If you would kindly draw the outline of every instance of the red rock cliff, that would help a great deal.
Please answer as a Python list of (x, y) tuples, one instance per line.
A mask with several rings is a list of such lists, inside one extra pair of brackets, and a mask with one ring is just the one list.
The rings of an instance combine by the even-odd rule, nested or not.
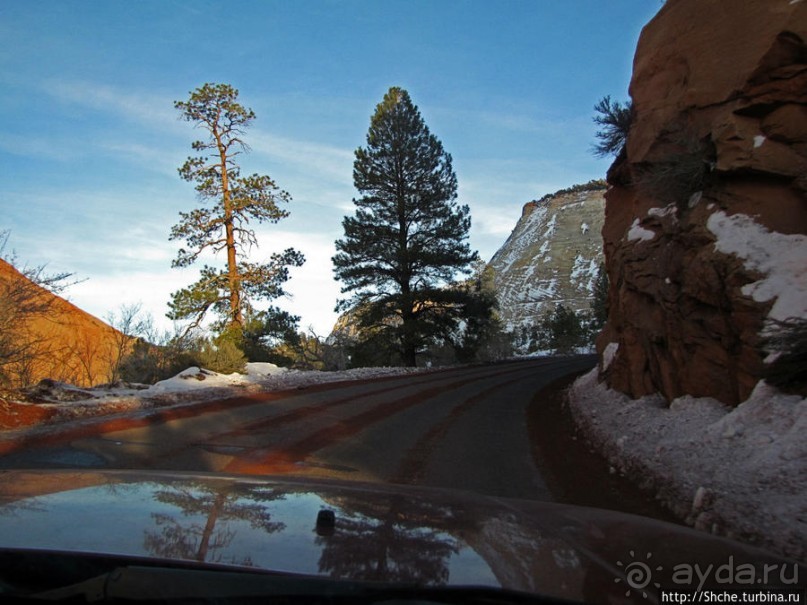
[(610, 283), (608, 324), (598, 340), (602, 376), (611, 387), (636, 397), (659, 391), (669, 399), (688, 394), (713, 397), (733, 405), (746, 399), (762, 374), (765, 354), (760, 345), (760, 333), (768, 319), (807, 315), (807, 104), (807, 0), (669, 0), (642, 32), (635, 57), (630, 91), (635, 111), (625, 150), (610, 169), (603, 236)]
[[(124, 351), (123, 346), (128, 340), (119, 332), (100, 320), (34, 283), (8, 263), (0, 258), (0, 327), (14, 342), (10, 349), (16, 352), (0, 358), (0, 386), (7, 381), (13, 386), (22, 386), (35, 383), (44, 378), (67, 381), (79, 386), (90, 386), (109, 380), (112, 375), (112, 368)], [(18, 300), (30, 307), (26, 313), (13, 308), (12, 301)]]

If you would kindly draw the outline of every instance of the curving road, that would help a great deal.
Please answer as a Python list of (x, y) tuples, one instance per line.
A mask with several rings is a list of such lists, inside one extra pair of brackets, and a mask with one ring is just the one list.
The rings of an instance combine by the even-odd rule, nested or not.
[(596, 363), (592, 356), (540, 359), (445, 370), (406, 376), (322, 386), (231, 401), (226, 405), (199, 407), (200, 413), (180, 418), (164, 414), (132, 426), (76, 438), (66, 443), (31, 448), (0, 458), (0, 467), (95, 467), (208, 471), (253, 474), (294, 474), (436, 486), (471, 490), (490, 495), (545, 500), (554, 500), (536, 464), (526, 420), (527, 411), (538, 391), (559, 378), (588, 369)]

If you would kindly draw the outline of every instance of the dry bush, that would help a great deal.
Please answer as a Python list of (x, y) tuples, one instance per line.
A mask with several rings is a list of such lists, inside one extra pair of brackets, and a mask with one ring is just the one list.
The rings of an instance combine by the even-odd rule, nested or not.
[(707, 187), (713, 163), (713, 153), (708, 142), (699, 138), (686, 129), (673, 127), (672, 132), (665, 135), (669, 141), (671, 149), (670, 153), (655, 161), (644, 164), (635, 169), (634, 186), (643, 195), (667, 203), (674, 203), (684, 210), (693, 195)]

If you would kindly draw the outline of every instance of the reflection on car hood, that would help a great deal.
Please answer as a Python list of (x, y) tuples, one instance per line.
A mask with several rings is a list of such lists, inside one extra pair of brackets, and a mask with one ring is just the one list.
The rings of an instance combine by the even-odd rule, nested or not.
[[(652, 603), (659, 587), (697, 590), (700, 576), (694, 574), (691, 586), (683, 585), (685, 566), (751, 565), (761, 569), (765, 564), (782, 566), (782, 574), (766, 579), (766, 584), (787, 583), (795, 573), (803, 585), (805, 569), (752, 548), (673, 525), (618, 513), (557, 504), (508, 500), (439, 489), (324, 481), (136, 472), (0, 471), (0, 547), (84, 552), (215, 563), (335, 578), (427, 585), (485, 585), (591, 602), (612, 601), (609, 596)], [(320, 510), (334, 511), (335, 525), (316, 524)], [(641, 565), (648, 581), (633, 574)]]

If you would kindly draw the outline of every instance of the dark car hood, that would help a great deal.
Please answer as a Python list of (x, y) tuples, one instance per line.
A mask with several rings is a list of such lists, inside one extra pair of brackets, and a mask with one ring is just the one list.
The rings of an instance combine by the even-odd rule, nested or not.
[[(491, 586), (588, 602), (656, 601), (660, 587), (691, 591), (712, 585), (719, 588), (743, 564), (759, 571), (752, 581), (759, 585), (764, 566), (777, 566), (764, 585), (804, 586), (805, 568), (753, 548), (674, 525), (619, 513), (558, 504), (499, 499), (462, 492), (372, 484), (212, 475), (126, 472), (0, 471), (0, 548), (69, 551), (202, 562), (353, 580), (391, 582), (427, 586), (458, 585)], [(335, 512), (335, 527), (316, 526), (320, 509)], [(702, 572), (713, 566), (701, 586)], [(714, 574), (723, 565), (723, 577)]]

